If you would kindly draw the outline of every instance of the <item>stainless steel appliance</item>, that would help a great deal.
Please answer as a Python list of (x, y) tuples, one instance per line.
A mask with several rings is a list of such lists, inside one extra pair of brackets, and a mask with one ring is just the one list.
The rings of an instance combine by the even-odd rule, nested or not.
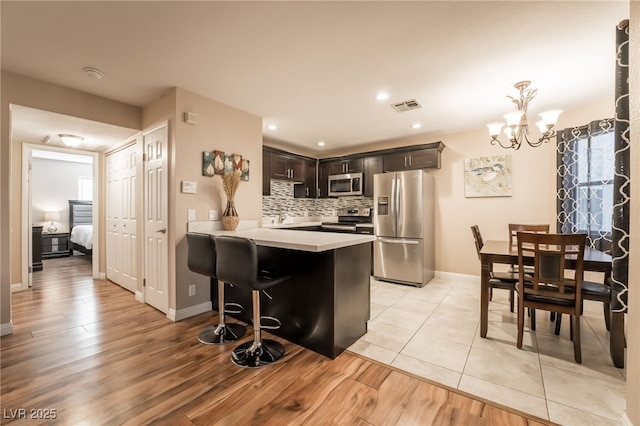
[(434, 181), (432, 176), (422, 170), (378, 174), (374, 175), (374, 229), (378, 238), (374, 243), (374, 278), (422, 287), (434, 277)]
[(370, 208), (356, 207), (346, 208), (338, 209), (338, 222), (323, 222), (321, 226), (321, 231), (352, 233), (373, 234), (373, 226)]
[(348, 174), (330, 175), (328, 178), (328, 196), (344, 196), (363, 195), (363, 173), (350, 173)]

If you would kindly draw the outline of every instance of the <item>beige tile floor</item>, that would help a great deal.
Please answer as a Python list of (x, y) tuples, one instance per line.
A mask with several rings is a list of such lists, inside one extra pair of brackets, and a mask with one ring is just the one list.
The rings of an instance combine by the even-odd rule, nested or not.
[(625, 370), (614, 367), (609, 357), (607, 333), (601, 303), (586, 301), (581, 324), (583, 364), (574, 363), (572, 343), (569, 339), (568, 318), (564, 318), (561, 334), (557, 337), (547, 314), (540, 312), (537, 319), (537, 330), (532, 333), (526, 320), (523, 349), (516, 349), (517, 324), (516, 314), (509, 311), (508, 291), (495, 290), (489, 309), (488, 338), (479, 337), (479, 277), (440, 274), (423, 288), (419, 288), (371, 280), (371, 317), (366, 334), (348, 349), (353, 352), (431, 380), (563, 425), (619, 425), (625, 408)]

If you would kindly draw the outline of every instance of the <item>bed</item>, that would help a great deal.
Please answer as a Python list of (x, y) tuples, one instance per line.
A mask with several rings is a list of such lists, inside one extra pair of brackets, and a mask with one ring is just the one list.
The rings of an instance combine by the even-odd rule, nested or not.
[(93, 210), (92, 201), (78, 200), (69, 200), (69, 216), (70, 238), (70, 252), (72, 256), (74, 250), (92, 256), (93, 238), (93, 221), (92, 212)]

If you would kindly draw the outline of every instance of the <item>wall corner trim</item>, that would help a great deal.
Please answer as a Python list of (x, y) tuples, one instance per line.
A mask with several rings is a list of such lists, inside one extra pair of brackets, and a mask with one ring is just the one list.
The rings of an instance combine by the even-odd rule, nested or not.
[(13, 333), (13, 326), (12, 322), (9, 323), (0, 325), (0, 336), (3, 336), (8, 335)]
[(179, 310), (169, 309), (169, 313), (167, 315), (168, 318), (175, 322), (194, 316), (204, 313), (212, 311), (212, 304), (210, 301)]

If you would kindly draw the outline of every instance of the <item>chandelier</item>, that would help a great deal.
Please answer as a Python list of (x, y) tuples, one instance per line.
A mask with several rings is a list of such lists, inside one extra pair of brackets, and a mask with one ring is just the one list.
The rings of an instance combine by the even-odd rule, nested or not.
[(516, 111), (509, 112), (503, 116), (506, 122), (506, 127), (503, 129), (508, 141), (504, 143), (498, 138), (505, 124), (504, 122), (495, 122), (487, 124), (491, 138), (491, 145), (498, 143), (502, 147), (506, 149), (519, 149), (523, 141), (533, 147), (537, 147), (548, 141), (557, 134), (553, 129), (562, 110), (551, 110), (540, 113), (541, 120), (536, 123), (542, 135), (538, 140), (530, 139), (530, 130), (528, 125), (527, 112), (528, 104), (537, 95), (537, 89), (529, 89), (530, 81), (520, 81), (513, 86), (520, 92), (518, 97), (507, 96), (516, 106)]

